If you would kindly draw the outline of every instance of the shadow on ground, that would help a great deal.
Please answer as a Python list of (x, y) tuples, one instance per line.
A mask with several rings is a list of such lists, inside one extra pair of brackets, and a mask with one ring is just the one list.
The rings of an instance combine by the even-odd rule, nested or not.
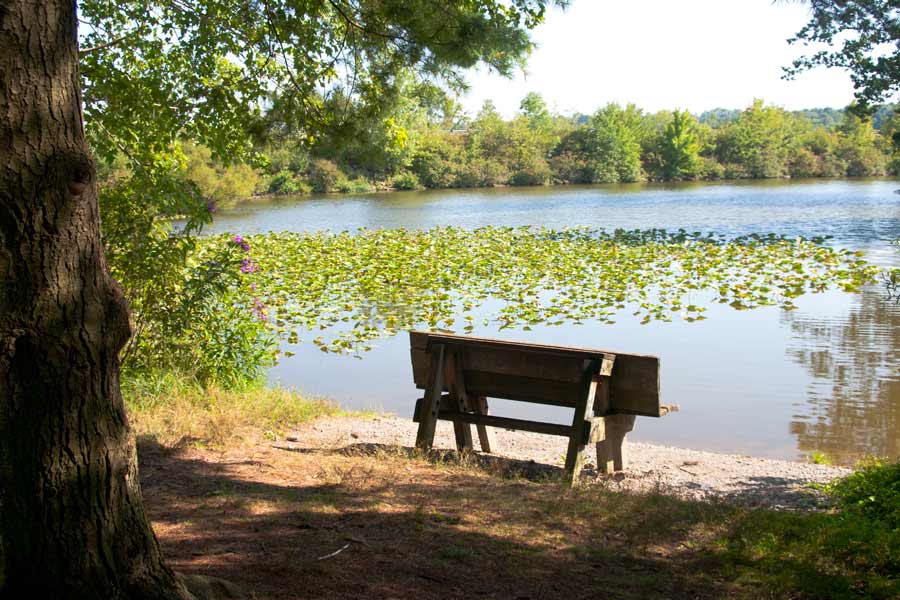
[(556, 467), (489, 456), (460, 457), (454, 452), (434, 452), (424, 461), (410, 449), (359, 444), (336, 451), (256, 448), (242, 455), (189, 448), (167, 449), (145, 438), (140, 444), (142, 482), (147, 509), (168, 561), (178, 570), (227, 578), (258, 599), (319, 598), (508, 598), (512, 599), (589, 598), (705, 598), (729, 596), (729, 586), (717, 575), (718, 561), (697, 544), (697, 530), (715, 522), (721, 507), (688, 504), (670, 498), (604, 493), (600, 490), (572, 490), (556, 483), (562, 472)]

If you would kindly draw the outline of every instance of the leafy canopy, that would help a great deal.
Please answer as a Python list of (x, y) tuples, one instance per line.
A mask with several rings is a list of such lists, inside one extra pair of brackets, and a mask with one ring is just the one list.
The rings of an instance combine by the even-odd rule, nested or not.
[(365, 106), (378, 107), (391, 95), (397, 74), (409, 68), (424, 76), (462, 86), (461, 71), (480, 62), (507, 76), (522, 63), (532, 47), (527, 30), (542, 21), (548, 0), (473, 0), (451, 3), (429, 0), (165, 0), (156, 3), (143, 0), (83, 0), (81, 50), (85, 111), (95, 150), (111, 158), (118, 145), (139, 139), (144, 160), (169, 149), (175, 137), (187, 137), (210, 148), (215, 155), (232, 158), (245, 156), (250, 149), (248, 136), (260, 122), (265, 101), (275, 92), (292, 109), (297, 128), (313, 135), (337, 123), (340, 117), (326, 110), (331, 96), (350, 97)]
[(809, 0), (811, 19), (789, 42), (810, 45), (824, 44), (829, 47), (797, 59), (786, 71), (788, 78), (817, 66), (846, 68), (849, 72), (855, 88), (857, 110), (867, 112), (880, 103), (886, 101), (900, 89), (900, 4), (895, 0)]
[[(112, 273), (122, 282), (132, 309), (134, 337), (124, 359), (138, 366), (157, 362), (162, 355), (180, 356), (178, 348), (209, 348), (212, 353), (235, 346), (224, 338), (238, 331), (196, 328), (196, 339), (185, 333), (172, 343), (170, 333), (195, 318), (192, 305), (184, 303), (185, 290), (192, 286), (203, 290), (209, 305), (233, 306), (232, 286), (214, 287), (206, 276), (220, 268), (222, 259), (210, 256), (201, 264), (191, 263), (197, 255), (196, 233), (209, 221), (218, 201), (228, 201), (237, 187), (251, 188), (246, 169), (242, 181), (225, 181), (230, 172), (215, 164), (265, 163), (254, 149), (272, 131), (267, 112), (280, 117), (281, 133), (292, 133), (298, 145), (309, 147), (325, 135), (346, 130), (352, 138), (361, 132), (389, 148), (368, 168), (387, 169), (403, 158), (405, 133), (385, 120), (386, 108), (394, 106), (411, 73), (434, 86), (462, 87), (461, 71), (481, 62), (506, 76), (523, 63), (533, 45), (527, 32), (541, 21), (548, 4), (565, 5), (565, 0), (469, 0), (451, 3), (434, 0), (83, 0), (79, 1), (79, 46), (87, 138), (100, 164), (102, 233)], [(207, 353), (212, 372), (221, 360)], [(169, 225), (176, 216), (183, 220), (177, 231)], [(298, 186), (286, 175), (281, 187)], [(248, 328), (256, 331), (255, 323), (237, 320)]]

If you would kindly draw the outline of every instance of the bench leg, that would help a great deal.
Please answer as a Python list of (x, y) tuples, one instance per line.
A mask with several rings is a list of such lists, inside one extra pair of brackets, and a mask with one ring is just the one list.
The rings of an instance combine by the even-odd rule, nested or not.
[[(446, 361), (447, 365), (447, 386), (450, 392), (446, 402), (441, 408), (450, 412), (466, 413), (470, 410), (469, 406), (470, 401), (466, 391), (462, 365), (459, 354), (451, 350), (448, 354)], [(472, 440), (471, 424), (455, 419), (453, 423), (456, 446), (459, 453), (474, 451)]]
[(423, 450), (428, 450), (432, 448), (443, 389), (445, 354), (445, 345), (435, 345), (430, 349), (432, 357), (430, 379), (427, 393), (420, 405), (419, 424), (416, 441), (416, 447)]
[[(471, 427), (469, 423), (455, 420), (453, 423), (456, 446), (458, 452), (470, 452), (474, 450)], [(451, 400), (448, 404), (447, 408), (456, 411), (465, 412), (459, 408), (459, 403)]]
[(576, 485), (583, 465), (585, 448), (587, 441), (584, 436), (586, 424), (589, 427), (588, 415), (593, 415), (594, 411), (595, 398), (599, 381), (596, 373), (599, 366), (597, 361), (586, 361), (585, 368), (585, 378), (582, 390), (581, 397), (577, 399), (569, 436), (569, 442), (566, 456), (565, 469), (573, 487)]
[(616, 471), (622, 471), (625, 467), (625, 438), (627, 433), (633, 430), (636, 416), (632, 415), (611, 415), (604, 417), (604, 424), (605, 434), (604, 439), (596, 444), (598, 472), (609, 473), (611, 468)]
[[(486, 425), (477, 425), (476, 427), (482, 453), (491, 453), (494, 446), (491, 434)], [(476, 404), (475, 411), (479, 414), (488, 415), (488, 405), (485, 397), (478, 397), (475, 403)]]

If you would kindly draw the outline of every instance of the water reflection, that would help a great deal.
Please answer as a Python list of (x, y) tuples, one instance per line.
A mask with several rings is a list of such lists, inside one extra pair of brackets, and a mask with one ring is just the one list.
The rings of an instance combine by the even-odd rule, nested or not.
[(900, 455), (900, 333), (900, 306), (887, 298), (883, 288), (872, 286), (859, 295), (846, 313), (836, 316), (824, 316), (806, 313), (788, 312), (783, 314), (782, 321), (789, 326), (793, 336), (787, 348), (787, 355), (806, 369), (813, 378), (807, 389), (805, 401), (795, 403), (796, 414), (791, 423), (791, 432), (796, 436), (799, 450), (806, 453), (823, 452), (839, 462), (847, 463), (867, 454), (895, 457)]

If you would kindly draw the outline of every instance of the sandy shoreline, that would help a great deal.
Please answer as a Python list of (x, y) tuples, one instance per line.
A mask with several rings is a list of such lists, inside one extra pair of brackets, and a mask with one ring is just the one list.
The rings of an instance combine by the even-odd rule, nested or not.
[[(783, 510), (814, 509), (827, 505), (821, 494), (811, 489), (807, 484), (827, 482), (850, 473), (847, 468), (670, 447), (627, 441), (628, 463), (624, 472), (611, 476), (598, 476), (594, 469), (595, 457), (592, 448), (587, 454), (587, 467), (583, 476), (585, 480), (614, 490), (657, 491), (687, 499), (718, 500), (752, 506), (764, 506)], [(332, 417), (320, 419), (292, 433), (286, 442), (294, 447), (339, 448), (361, 444), (373, 444), (408, 447), (413, 445), (417, 425), (410, 420), (388, 415), (373, 417)], [(495, 456), (562, 468), (566, 449), (566, 439), (532, 433), (494, 429)], [(454, 449), (452, 423), (439, 421), (434, 446), (440, 449)]]

